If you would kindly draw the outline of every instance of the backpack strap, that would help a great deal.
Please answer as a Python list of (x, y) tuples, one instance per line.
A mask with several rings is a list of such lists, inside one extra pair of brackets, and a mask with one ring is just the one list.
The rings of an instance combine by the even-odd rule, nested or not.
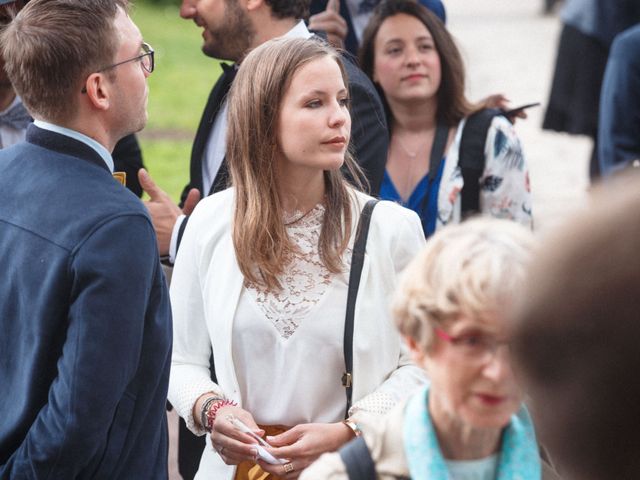
[(369, 449), (363, 437), (361, 436), (355, 438), (340, 449), (339, 454), (345, 466), (349, 480), (375, 480), (376, 476), (375, 465), (370, 453)]
[(348, 414), (352, 401), (353, 369), (353, 340), (354, 318), (356, 300), (364, 261), (364, 257), (371, 218), (374, 208), (379, 200), (372, 199), (367, 202), (363, 208), (358, 222), (352, 255), (349, 279), (343, 342), (343, 349), (345, 361), (345, 371), (342, 377), (342, 383), (346, 390), (346, 396), (347, 400), (346, 405), (345, 419), (348, 418)]
[(500, 109), (483, 109), (467, 117), (462, 134), (459, 152), (459, 159), (458, 164), (461, 170), (464, 184), (461, 194), (461, 219), (480, 212), (480, 179), (484, 171), (486, 161), (484, 152), (488, 130), (495, 116), (504, 114)]

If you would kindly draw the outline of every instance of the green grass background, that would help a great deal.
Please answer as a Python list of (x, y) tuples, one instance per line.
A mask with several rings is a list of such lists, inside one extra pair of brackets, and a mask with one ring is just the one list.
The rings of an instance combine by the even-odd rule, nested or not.
[(146, 127), (139, 135), (145, 164), (156, 183), (176, 200), (189, 177), (189, 161), (192, 143), (199, 120), (211, 88), (220, 74), (219, 62), (204, 55), (201, 50), (202, 40), (202, 30), (191, 21), (182, 19), (179, 15), (178, 0), (172, 6), (157, 6), (142, 0), (138, 0), (132, 9), (131, 16), (140, 29), (144, 39), (154, 47), (156, 65), (154, 73), (149, 77), (149, 101), (148, 105), (149, 119)]

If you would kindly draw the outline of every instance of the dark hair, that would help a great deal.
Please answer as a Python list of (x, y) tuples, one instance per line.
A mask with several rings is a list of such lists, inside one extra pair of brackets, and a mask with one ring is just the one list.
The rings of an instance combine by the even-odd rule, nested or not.
[[(364, 31), (359, 51), (359, 59), (362, 70), (373, 80), (375, 53), (375, 40), (381, 25), (388, 18), (400, 14), (413, 16), (423, 23), (432, 36), (440, 59), (441, 67), (441, 82), (437, 94), (438, 104), (437, 119), (449, 126), (453, 126), (470, 113), (473, 109), (464, 94), (465, 82), (464, 65), (459, 51), (453, 39), (440, 19), (425, 7), (413, 0), (382, 0), (375, 9)], [(387, 115), (391, 124), (392, 116), (388, 106), (384, 92), (379, 85), (375, 84), (384, 104)]]
[(270, 6), (272, 14), (274, 17), (282, 19), (290, 18), (301, 19), (307, 18), (309, 13), (310, 0), (266, 0), (266, 3)]
[(640, 370), (640, 220), (640, 174), (611, 185), (594, 197), (587, 212), (574, 219), (543, 245), (516, 312), (513, 351), (526, 383), (541, 440), (546, 443), (554, 459), (577, 478), (606, 480), (638, 478), (640, 471), (640, 436), (637, 429), (640, 424), (640, 383), (634, 377)]
[(86, 76), (113, 61), (118, 47), (118, 39), (115, 31), (114, 22), (118, 8), (127, 9), (128, 0), (35, 0), (29, 2), (6, 28), (1, 35), (2, 52), (8, 76), (26, 106), (35, 116), (54, 121), (66, 120), (76, 108), (73, 92), (81, 90), (81, 85)]

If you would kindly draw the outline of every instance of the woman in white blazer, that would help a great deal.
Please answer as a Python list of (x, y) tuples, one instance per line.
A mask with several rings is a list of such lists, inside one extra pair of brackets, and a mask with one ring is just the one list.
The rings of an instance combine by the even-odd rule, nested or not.
[[(370, 197), (351, 189), (343, 178), (340, 167), (356, 168), (347, 148), (350, 135), (347, 81), (338, 54), (324, 43), (315, 40), (277, 39), (256, 48), (243, 62), (230, 92), (227, 155), (233, 187), (202, 200), (195, 210), (183, 236), (172, 279), (171, 296), (174, 321), (174, 342), (169, 399), (191, 430), (199, 436), (209, 432), (197, 477), (212, 479), (294, 478), (323, 452), (334, 451), (360, 432), (358, 423), (363, 417), (383, 414), (426, 380), (422, 371), (412, 364), (390, 318), (388, 303), (399, 274), (425, 242), (417, 214), (389, 202), (380, 202), (373, 211), (355, 310), (353, 349), (353, 403), (348, 413), (341, 378), (345, 368), (343, 341), (351, 254), (361, 210)], [(269, 453), (282, 462), (266, 463), (254, 437), (239, 430), (236, 419), (270, 443)], [(215, 364), (215, 382), (211, 380), (210, 354)]]

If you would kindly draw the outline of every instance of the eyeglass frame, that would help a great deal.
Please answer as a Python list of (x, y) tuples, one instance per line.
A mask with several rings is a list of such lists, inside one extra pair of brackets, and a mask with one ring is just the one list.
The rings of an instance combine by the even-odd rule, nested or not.
[[(150, 74), (154, 72), (155, 66), (155, 59), (154, 57), (155, 51), (151, 45), (145, 42), (142, 42), (141, 47), (142, 51), (148, 48), (148, 51), (146, 51), (142, 54), (132, 58), (110, 65), (106, 66), (95, 71), (94, 73), (100, 73), (105, 71), (127, 63), (140, 60), (149, 55), (150, 61), (150, 68), (146, 68), (143, 62), (141, 62), (141, 66), (143, 70)], [(84, 86), (80, 92), (84, 94), (87, 93), (86, 86)]]
[[(486, 348), (482, 355), (478, 355), (477, 360), (481, 363), (487, 363), (495, 357), (500, 347), (505, 347), (509, 348), (511, 342), (508, 340), (499, 340), (487, 335), (482, 335), (486, 338), (492, 339), (490, 343), (486, 344)], [(455, 347), (464, 347), (459, 343), (466, 337), (473, 336), (465, 334), (458, 336), (451, 336), (442, 329), (434, 326), (434, 331), (437, 337), (449, 343)]]

